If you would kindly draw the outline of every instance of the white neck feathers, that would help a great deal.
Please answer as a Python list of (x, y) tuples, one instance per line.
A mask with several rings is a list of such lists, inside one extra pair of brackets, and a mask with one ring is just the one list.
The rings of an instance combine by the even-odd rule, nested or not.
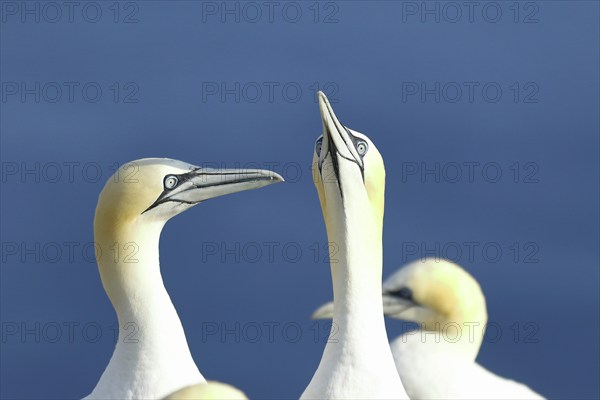
[(327, 344), (318, 368), (302, 398), (407, 398), (395, 366), (386, 333), (381, 297), (382, 259), (382, 240), (381, 224), (371, 215), (369, 210), (360, 209), (356, 203), (347, 200), (342, 208), (334, 210), (338, 214), (325, 216), (329, 241), (334, 243), (333, 249), (339, 250), (334, 254), (330, 254), (334, 297), (334, 309), (332, 335)]
[(119, 325), (119, 339), (111, 359), (90, 398), (161, 398), (182, 387), (205, 381), (193, 361), (180, 320), (163, 283), (159, 263), (159, 238), (164, 222), (138, 221), (116, 227), (100, 220), (97, 215), (95, 226), (96, 243), (101, 252), (98, 256), (98, 265), (104, 287), (116, 311)]

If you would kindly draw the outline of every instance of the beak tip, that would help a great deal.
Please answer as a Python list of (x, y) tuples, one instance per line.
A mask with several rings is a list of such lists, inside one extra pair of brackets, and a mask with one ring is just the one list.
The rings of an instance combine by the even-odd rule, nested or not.
[(285, 182), (285, 179), (280, 175), (274, 172), (273, 173), (270, 178), (275, 183)]
[(312, 313), (311, 318), (313, 320), (328, 319), (332, 319), (333, 317), (333, 311), (334, 307), (333, 302), (330, 302), (323, 305), (316, 310)]
[(321, 107), (323, 107), (327, 105), (329, 103), (326, 95), (322, 91), (318, 91), (317, 93), (318, 101)]

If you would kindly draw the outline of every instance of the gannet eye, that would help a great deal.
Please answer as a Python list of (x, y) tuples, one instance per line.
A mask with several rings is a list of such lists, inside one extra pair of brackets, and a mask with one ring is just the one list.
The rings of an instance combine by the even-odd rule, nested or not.
[(401, 298), (407, 300), (412, 300), (413, 298), (413, 294), (411, 289), (407, 287), (403, 287), (398, 290), (387, 292), (392, 296)]
[(317, 156), (321, 156), (320, 155), (322, 148), (322, 144), (323, 138), (319, 138), (316, 143), (315, 146), (315, 151), (317, 155)]
[(172, 189), (177, 186), (177, 185), (179, 181), (178, 177), (174, 175), (169, 175), (165, 177), (164, 181), (164, 185), (165, 189)]
[(363, 141), (358, 141), (356, 145), (357, 152), (358, 152), (360, 156), (364, 156), (368, 150), (368, 146), (367, 142)]

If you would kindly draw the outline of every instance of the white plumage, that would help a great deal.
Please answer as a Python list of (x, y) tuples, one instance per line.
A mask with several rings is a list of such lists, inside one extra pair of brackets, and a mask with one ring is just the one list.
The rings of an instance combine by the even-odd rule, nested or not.
[[(486, 301), (480, 287), (474, 278), (458, 265), (446, 260), (430, 258), (416, 261), (400, 269), (386, 280), (383, 286), (383, 303), (385, 314), (391, 317), (419, 323), (420, 329), (403, 334), (390, 343), (396, 365), (404, 386), (411, 399), (541, 399), (544, 398), (525, 385), (496, 375), (479, 364), (475, 360), (482, 344), (487, 317)], [(329, 303), (319, 308), (312, 318), (331, 318), (333, 306)]]
[(407, 397), (395, 367), (387, 339), (381, 299), (382, 259), (382, 235), (385, 177), (383, 161), (374, 144), (364, 135), (346, 128), (339, 122), (324, 94), (319, 91), (319, 101), (323, 125), (323, 137), (317, 140), (313, 161), (313, 170), (329, 241), (336, 245), (336, 253), (331, 255), (331, 268), (334, 297), (333, 318), (335, 336), (328, 341), (316, 372), (302, 395), (302, 399), (402, 399)]
[(116, 311), (120, 328), (118, 342), (109, 363), (93, 391), (87, 398), (94, 399), (158, 399), (184, 387), (205, 382), (190, 353), (182, 325), (163, 283), (159, 262), (159, 238), (164, 224), (172, 217), (202, 201), (226, 194), (259, 187), (282, 181), (281, 177), (268, 171), (256, 170), (226, 170), (204, 169), (178, 161), (167, 159), (144, 159), (128, 163), (108, 181), (99, 197), (94, 223), (95, 244), (100, 250), (97, 255), (98, 266), (104, 288)]

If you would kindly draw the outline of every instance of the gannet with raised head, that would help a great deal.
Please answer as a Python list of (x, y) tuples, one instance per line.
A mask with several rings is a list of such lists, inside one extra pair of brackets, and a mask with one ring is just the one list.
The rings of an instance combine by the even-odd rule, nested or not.
[[(383, 302), (385, 314), (391, 317), (419, 323), (421, 329), (403, 334), (391, 343), (394, 359), (405, 388), (411, 399), (539, 399), (544, 398), (521, 383), (495, 375), (475, 361), (483, 341), (487, 315), (485, 298), (479, 284), (473, 277), (458, 265), (443, 259), (429, 258), (415, 261), (400, 269), (386, 280), (383, 286)], [(315, 312), (312, 318), (331, 318), (332, 306), (330, 302)]]
[(164, 224), (172, 217), (205, 200), (231, 193), (261, 187), (284, 180), (278, 175), (265, 170), (235, 170), (199, 168), (183, 162), (169, 159), (143, 159), (127, 163), (109, 179), (99, 197), (94, 220), (94, 231), (98, 266), (103, 286), (117, 314), (119, 326), (118, 342), (109, 363), (89, 398), (108, 399), (145, 399), (162, 398), (178, 389), (205, 381), (192, 359), (181, 322), (164, 286), (159, 265), (159, 237)]
[(331, 268), (334, 298), (333, 315), (334, 337), (326, 345), (319, 365), (310, 383), (302, 395), (302, 399), (406, 399), (407, 395), (396, 370), (386, 334), (381, 298), (382, 262), (382, 232), (384, 205), (385, 171), (382, 157), (371, 140), (362, 134), (344, 127), (335, 115), (325, 95), (319, 91), (319, 103), (323, 126), (323, 134), (316, 142), (313, 159), (313, 175), (321, 206), (329, 241), (337, 244), (338, 252), (332, 257)]

